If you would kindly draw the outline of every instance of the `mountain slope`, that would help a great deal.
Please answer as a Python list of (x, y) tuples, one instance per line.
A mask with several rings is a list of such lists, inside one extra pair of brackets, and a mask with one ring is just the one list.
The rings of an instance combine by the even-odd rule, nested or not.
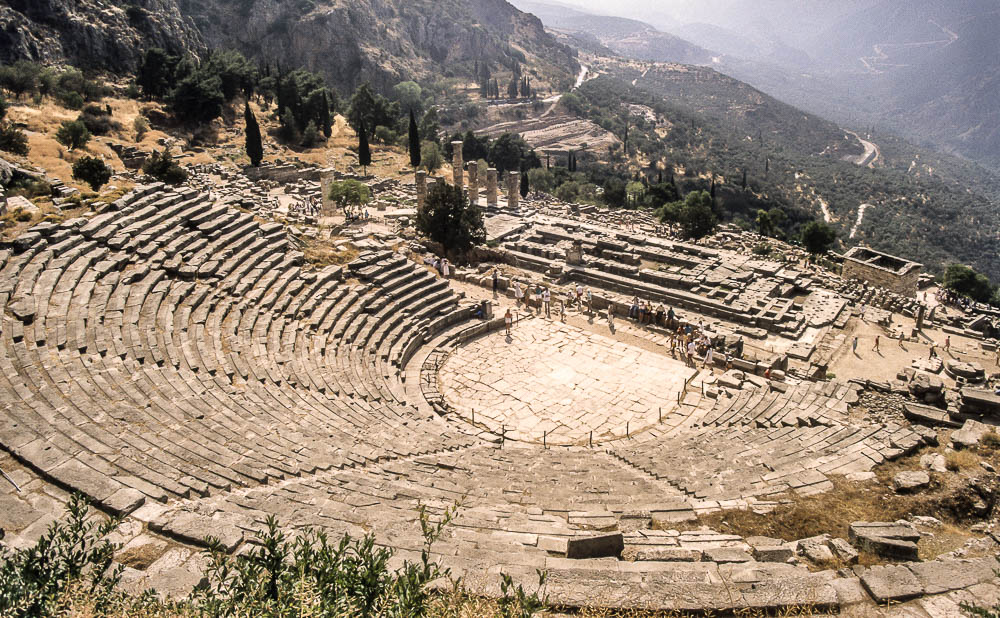
[(178, 0), (184, 13), (191, 16), (211, 46), (238, 49), (246, 54), (283, 65), (299, 65), (322, 73), (337, 87), (349, 90), (365, 79), (383, 89), (402, 80), (433, 76), (472, 76), (476, 62), (485, 62), (499, 70), (519, 62), (535, 72), (537, 81), (556, 86), (571, 84), (577, 69), (574, 51), (554, 40), (535, 17), (522, 13), (503, 0), (303, 0), (295, 3), (278, 0), (249, 0), (237, 3), (220, 0)]
[(7, 62), (23, 58), (48, 62), (68, 62), (79, 66), (120, 72), (134, 69), (145, 48), (162, 46), (176, 53), (198, 54), (207, 48), (236, 49), (253, 59), (285, 67), (304, 67), (323, 74), (336, 89), (349, 90), (366, 80), (382, 90), (404, 80), (438, 76), (471, 78), (478, 62), (501, 74), (520, 63), (537, 87), (570, 87), (579, 68), (573, 51), (545, 31), (539, 19), (519, 11), (504, 0), (134, 0), (110, 3), (100, 0), (8, 0), (0, 5), (0, 60)]
[(665, 33), (642, 21), (620, 17), (596, 15), (559, 5), (537, 0), (514, 0), (516, 6), (539, 17), (546, 27), (558, 31), (591, 37), (605, 47), (618, 54), (643, 60), (697, 64), (706, 64), (712, 62), (712, 52), (671, 34)]
[(163, 47), (174, 53), (189, 53), (197, 55), (205, 49), (202, 38), (191, 22), (181, 14), (174, 0), (136, 0), (127, 4), (120, 2), (109, 3), (98, 0), (5, 0), (0, 6), (0, 62), (10, 63), (21, 58), (48, 63), (67, 62), (82, 68), (117, 72), (133, 70), (137, 65), (143, 50), (149, 47)]

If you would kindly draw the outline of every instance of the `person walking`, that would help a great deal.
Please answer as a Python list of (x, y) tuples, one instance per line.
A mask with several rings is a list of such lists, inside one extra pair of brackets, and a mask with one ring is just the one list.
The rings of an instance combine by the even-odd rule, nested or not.
[(709, 345), (705, 354), (703, 366), (711, 368), (714, 358), (713, 346)]
[(519, 282), (515, 280), (514, 283), (514, 292), (516, 304), (517, 308), (521, 306), (524, 294)]
[(499, 269), (494, 267), (492, 274), (492, 287), (493, 297), (497, 298), (498, 294), (499, 274)]
[(512, 313), (510, 308), (508, 307), (505, 314), (504, 318), (505, 328), (505, 333), (508, 338), (511, 334), (512, 318)]
[(930, 346), (928, 360), (933, 359), (937, 357), (936, 348), (936, 344), (932, 342)]
[(950, 355), (950, 335), (945, 337), (946, 338), (944, 346), (944, 351), (949, 353)]
[(578, 282), (575, 289), (576, 295), (576, 303), (578, 308), (582, 308), (583, 294), (583, 288)]
[(876, 335), (872, 349), (872, 351), (874, 351), (879, 352), (880, 336)]
[(450, 261), (445, 257), (442, 261), (442, 274), (443, 278), (448, 279), (451, 271), (450, 266)]
[(904, 332), (901, 328), (898, 338), (898, 343), (899, 347), (905, 349), (904, 344)]
[(858, 338), (856, 335), (853, 339), (852, 344), (852, 350), (855, 355), (857, 355)]
[(586, 298), (588, 315), (593, 315), (593, 296), (592, 291), (588, 288), (586, 292)]
[(551, 295), (549, 290), (546, 286), (542, 292), (542, 303), (546, 318), (550, 318), (550, 307)]

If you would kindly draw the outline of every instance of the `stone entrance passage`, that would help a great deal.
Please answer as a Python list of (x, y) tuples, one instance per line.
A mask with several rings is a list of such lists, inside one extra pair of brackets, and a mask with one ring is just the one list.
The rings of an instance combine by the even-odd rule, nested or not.
[(587, 444), (592, 430), (594, 443), (640, 432), (658, 423), (661, 410), (664, 419), (677, 408), (678, 394), (695, 371), (677, 360), (554, 321), (530, 319), (516, 325), (509, 341), (501, 330), (456, 349), (439, 370), (440, 392), (458, 415), (471, 422), (475, 410), (475, 423), (498, 433), (505, 427), (507, 439), (541, 443), (543, 436), (550, 445)]

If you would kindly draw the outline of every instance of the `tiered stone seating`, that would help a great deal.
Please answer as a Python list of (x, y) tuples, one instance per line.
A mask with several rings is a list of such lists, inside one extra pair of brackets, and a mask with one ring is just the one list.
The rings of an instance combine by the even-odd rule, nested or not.
[(807, 383), (781, 392), (764, 389), (744, 389), (734, 397), (722, 397), (704, 410), (690, 414), (691, 425), (685, 430), (659, 434), (655, 432), (615, 445), (611, 452), (618, 458), (683, 491), (686, 496), (705, 502), (703, 508), (744, 506), (791, 491), (802, 494), (824, 491), (833, 487), (827, 476), (867, 472), (876, 465), (914, 451), (923, 443), (921, 437), (909, 428), (893, 423), (882, 425), (858, 425), (847, 419), (847, 402), (854, 390), (847, 385)]
[[(0, 328), (3, 405), (9, 422), (0, 431), (2, 446), (59, 482), (83, 491), (112, 510), (134, 508), (145, 498), (161, 501), (216, 494), (306, 473), (468, 445), (470, 441), (437, 419), (421, 416), (400, 397), (400, 371), (374, 370), (371, 358), (387, 358), (386, 345), (425, 336), (442, 317), (467, 318), (448, 286), (402, 258), (388, 253), (364, 255), (349, 270), (364, 273), (365, 284), (348, 291), (343, 267), (304, 271), (301, 254), (291, 249), (280, 226), (258, 224), (251, 216), (217, 205), (191, 190), (169, 191), (154, 185), (137, 189), (94, 218), (39, 226), (4, 250), (0, 298), (9, 308)], [(385, 330), (373, 337), (383, 322), (403, 325), (391, 339)]]

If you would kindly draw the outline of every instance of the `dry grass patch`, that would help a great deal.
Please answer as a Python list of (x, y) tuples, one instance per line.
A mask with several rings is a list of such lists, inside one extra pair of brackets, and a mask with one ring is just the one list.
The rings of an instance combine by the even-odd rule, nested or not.
[(688, 529), (706, 526), (717, 531), (745, 536), (766, 536), (791, 541), (824, 534), (847, 538), (849, 525), (856, 521), (894, 521), (905, 517), (911, 513), (936, 516), (919, 508), (919, 503), (925, 499), (920, 495), (900, 495), (876, 480), (862, 483), (849, 482), (841, 477), (831, 477), (834, 488), (824, 493), (803, 497), (785, 496), (790, 501), (763, 515), (749, 510), (722, 511), (701, 516)]
[(359, 251), (355, 248), (351, 246), (341, 249), (337, 249), (333, 240), (326, 240), (310, 239), (305, 242), (303, 248), (304, 258), (309, 262), (318, 267), (347, 264), (357, 258)]
[(972, 451), (968, 450), (946, 452), (945, 456), (946, 468), (951, 471), (955, 472), (979, 468), (980, 457)]

